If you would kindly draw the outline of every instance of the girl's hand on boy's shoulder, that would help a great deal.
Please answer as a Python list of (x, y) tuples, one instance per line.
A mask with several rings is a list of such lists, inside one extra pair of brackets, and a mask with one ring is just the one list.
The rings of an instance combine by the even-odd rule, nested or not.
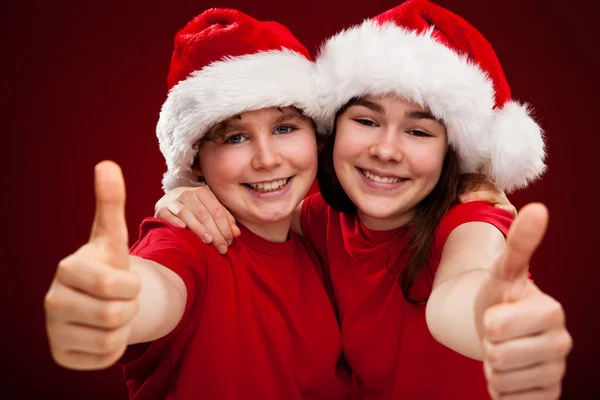
[(240, 235), (240, 231), (233, 216), (217, 199), (207, 186), (198, 187), (181, 187), (173, 189), (163, 196), (155, 205), (155, 217), (170, 223), (177, 227), (190, 229), (206, 244), (212, 244), (221, 254), (225, 254), (233, 239)]

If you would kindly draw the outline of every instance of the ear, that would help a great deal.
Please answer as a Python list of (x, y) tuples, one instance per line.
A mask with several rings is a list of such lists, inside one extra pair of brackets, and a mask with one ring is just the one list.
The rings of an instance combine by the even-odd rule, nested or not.
[(203, 178), (203, 173), (200, 164), (199, 159), (197, 154), (194, 158), (194, 161), (191, 167), (192, 172), (197, 176), (200, 178)]

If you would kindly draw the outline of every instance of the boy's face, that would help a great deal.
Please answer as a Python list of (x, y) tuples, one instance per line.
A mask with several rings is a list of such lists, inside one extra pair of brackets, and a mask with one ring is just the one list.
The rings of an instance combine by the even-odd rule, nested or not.
[(273, 107), (242, 113), (223, 122), (209, 132), (209, 139), (203, 143), (199, 150), (199, 166), (194, 167), (194, 172), (205, 179), (208, 185), (217, 198), (232, 214), (235, 218), (249, 228), (275, 222), (290, 222), (293, 211), (302, 200), (315, 179), (317, 167), (317, 153), (316, 134), (311, 121), (292, 108), (288, 107), (282, 108)]

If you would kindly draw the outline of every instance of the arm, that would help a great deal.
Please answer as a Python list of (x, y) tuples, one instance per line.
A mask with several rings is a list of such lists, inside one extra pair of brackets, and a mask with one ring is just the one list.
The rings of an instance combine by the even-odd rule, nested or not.
[(124, 213), (125, 193), (123, 178), (119, 167), (112, 163), (100, 163), (96, 169), (95, 187), (97, 203), (95, 219), (89, 241), (75, 252), (60, 262), (50, 288), (45, 298), (46, 326), (52, 354), (57, 363), (68, 368), (84, 370), (102, 369), (114, 364), (124, 352), (128, 344), (156, 339), (169, 333), (181, 319), (186, 302), (186, 289), (181, 279), (175, 273), (156, 263), (129, 255), (127, 232)]
[(155, 262), (134, 256), (130, 256), (130, 268), (140, 277), (141, 289), (139, 296), (139, 309), (132, 322), (131, 332), (128, 339), (128, 344), (132, 344), (153, 341), (169, 334), (177, 325), (183, 316), (187, 299), (187, 291), (183, 280), (173, 271)]
[(494, 399), (511, 397), (557, 399), (561, 392), (561, 383), (566, 367), (566, 358), (572, 347), (572, 339), (566, 328), (564, 312), (560, 303), (543, 292), (527, 278), (530, 259), (541, 242), (547, 227), (548, 215), (546, 208), (540, 204), (530, 204), (523, 209), (510, 228), (503, 247), (491, 233), (479, 232), (469, 223), (455, 229), (449, 236), (442, 253), (442, 262), (434, 280), (434, 288), (427, 309), (427, 324), (435, 338), (449, 347), (468, 356), (482, 359), (490, 394)]
[(444, 246), (440, 263), (434, 279), (432, 292), (427, 304), (426, 314), (428, 327), (433, 337), (441, 343), (466, 356), (481, 360), (481, 347), (473, 316), (474, 304), (478, 292), (489, 273), (489, 269), (504, 247), (505, 242), (502, 233), (496, 228), (488, 223), (478, 222), (471, 222), (462, 225), (453, 230), (449, 236)]

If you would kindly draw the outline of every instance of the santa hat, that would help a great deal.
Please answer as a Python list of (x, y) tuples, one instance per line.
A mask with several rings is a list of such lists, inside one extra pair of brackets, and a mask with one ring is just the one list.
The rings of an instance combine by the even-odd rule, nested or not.
[(409, 0), (401, 5), (332, 37), (325, 42), (316, 61), (322, 107), (319, 118), (328, 128), (332, 127), (336, 112), (351, 99), (358, 96), (395, 94), (429, 108), (434, 116), (445, 122), (449, 143), (456, 151), (460, 160), (462, 172), (483, 172), (493, 179), (498, 187), (507, 191), (526, 186), (544, 172), (545, 146), (541, 129), (531, 116), (529, 107), (511, 99), (510, 89), (498, 59), (490, 43), (472, 26), (462, 18), (428, 1), (422, 0)]
[(296, 106), (312, 117), (319, 105), (314, 80), (314, 65), (306, 49), (287, 28), (277, 22), (257, 20), (236, 10), (226, 9), (210, 9), (195, 18), (176, 34), (168, 79), (169, 94), (162, 108), (157, 126), (157, 134), (161, 151), (165, 157), (168, 169), (163, 178), (163, 189), (166, 191), (179, 186), (197, 186), (201, 184), (190, 168), (197, 153), (193, 146), (212, 127), (219, 122), (246, 111), (270, 107)]

